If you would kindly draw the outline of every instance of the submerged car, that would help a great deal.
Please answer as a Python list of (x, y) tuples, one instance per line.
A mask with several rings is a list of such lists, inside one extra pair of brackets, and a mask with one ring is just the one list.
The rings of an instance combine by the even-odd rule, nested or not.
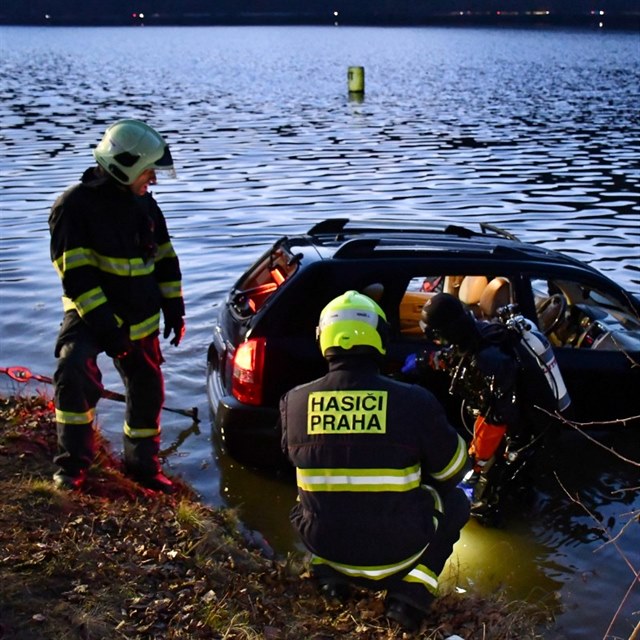
[[(420, 311), (428, 298), (442, 291), (456, 295), (477, 318), (496, 320), (499, 310), (510, 304), (542, 331), (551, 343), (573, 403), (573, 420), (591, 425), (635, 423), (640, 412), (640, 300), (595, 269), (566, 255), (517, 240), (514, 236), (492, 225), (482, 224), (477, 231), (458, 226), (407, 228), (372, 228), (349, 223), (348, 219), (331, 219), (318, 223), (305, 234), (280, 238), (238, 280), (219, 309), (207, 358), (207, 392), (215, 428), (228, 454), (243, 463), (264, 467), (282, 464), (278, 423), (278, 400), (289, 388), (324, 375), (327, 366), (316, 344), (316, 327), (320, 311), (331, 299), (352, 288), (374, 297), (384, 310), (391, 327), (384, 372), (397, 378), (407, 356), (419, 349), (424, 337), (419, 325)], [(449, 392), (440, 375), (425, 383), (443, 403), (453, 424), (461, 428), (460, 404)]]

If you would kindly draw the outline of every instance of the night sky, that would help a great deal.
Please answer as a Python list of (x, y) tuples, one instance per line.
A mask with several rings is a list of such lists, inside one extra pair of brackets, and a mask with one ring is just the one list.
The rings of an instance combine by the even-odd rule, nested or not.
[(337, 21), (341, 24), (417, 24), (441, 21), (452, 22), (476, 21), (533, 22), (588, 22), (598, 19), (627, 21), (625, 26), (634, 27), (640, 17), (640, 0), (0, 0), (0, 24), (127, 24), (142, 20), (147, 24), (307, 24), (332, 24)]

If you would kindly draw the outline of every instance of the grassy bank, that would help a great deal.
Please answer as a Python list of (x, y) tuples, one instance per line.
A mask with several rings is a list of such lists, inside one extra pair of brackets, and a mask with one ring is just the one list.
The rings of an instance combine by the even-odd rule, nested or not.
[(56, 490), (51, 481), (55, 431), (51, 406), (45, 398), (9, 398), (0, 398), (0, 640), (221, 639), (312, 640), (344, 639), (375, 640), (409, 637), (441, 640), (455, 633), (467, 640), (532, 639), (542, 637), (533, 631), (544, 615), (532, 605), (451, 593), (438, 599), (419, 634), (406, 635), (384, 617), (383, 595), (359, 591), (345, 605), (319, 596), (299, 557), (267, 559), (256, 549), (251, 549), (240, 534), (233, 511), (208, 508), (200, 504), (190, 488), (180, 483), (177, 495), (165, 496), (144, 490), (121, 474), (120, 465), (103, 441), (83, 494)]

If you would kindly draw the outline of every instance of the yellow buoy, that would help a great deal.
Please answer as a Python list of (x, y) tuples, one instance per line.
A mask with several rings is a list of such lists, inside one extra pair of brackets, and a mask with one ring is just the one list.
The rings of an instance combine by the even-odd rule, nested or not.
[(350, 93), (364, 93), (365, 84), (364, 77), (365, 74), (364, 67), (360, 66), (353, 66), (348, 68), (348, 89)]

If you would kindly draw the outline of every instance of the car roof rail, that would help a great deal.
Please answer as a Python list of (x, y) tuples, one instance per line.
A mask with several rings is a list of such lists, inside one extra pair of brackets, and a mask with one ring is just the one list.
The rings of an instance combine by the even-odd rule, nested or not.
[(448, 225), (444, 230), (444, 235), (455, 235), (459, 237), (469, 238), (480, 234), (467, 228), (456, 225)]
[(315, 224), (306, 234), (312, 236), (324, 234), (335, 234), (340, 232), (344, 229), (345, 225), (351, 221), (347, 218), (334, 218), (330, 219), (326, 219)]
[[(451, 224), (438, 231), (447, 235), (453, 235), (464, 238), (469, 238), (490, 233), (512, 241), (521, 242), (516, 236), (505, 230), (495, 225), (489, 223), (479, 222), (481, 233), (462, 226)], [(345, 229), (346, 225), (350, 222), (350, 218), (331, 218), (316, 223), (306, 234), (312, 236), (329, 235), (340, 235)], [(382, 228), (370, 227), (360, 228), (356, 227), (349, 230), (351, 234), (391, 231), (389, 228)], [(410, 234), (431, 233), (439, 233), (434, 229), (427, 229), (419, 227), (413, 228), (404, 228), (398, 231), (403, 234), (406, 233)]]
[(336, 258), (349, 258), (369, 256), (380, 242), (380, 238), (355, 238), (347, 241), (338, 248), (333, 257)]
[(513, 234), (495, 225), (487, 223), (480, 223), (481, 230), (484, 234), (488, 230), (507, 239), (518, 242), (521, 240)]

